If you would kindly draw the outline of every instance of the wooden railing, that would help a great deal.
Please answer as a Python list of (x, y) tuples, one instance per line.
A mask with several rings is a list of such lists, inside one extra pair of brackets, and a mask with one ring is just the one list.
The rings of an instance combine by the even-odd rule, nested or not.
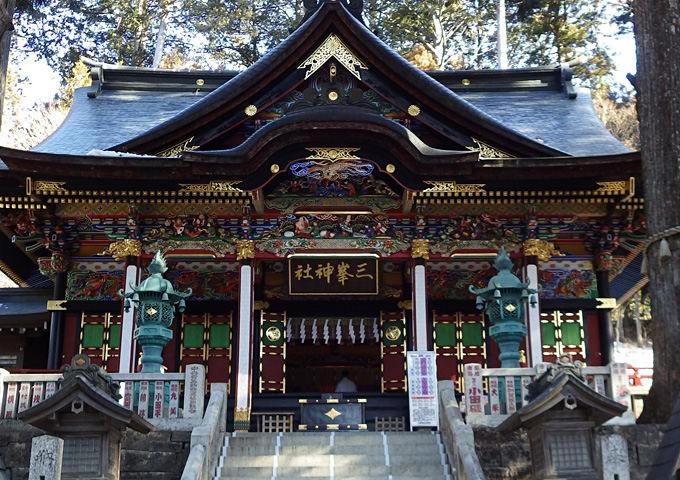
[[(476, 423), (487, 423), (483, 417), (495, 417), (499, 421), (526, 405), (527, 386), (536, 376), (545, 372), (549, 364), (540, 364), (535, 367), (527, 368), (497, 369), (486, 369), (478, 364), (466, 364), (464, 371), (464, 398), (461, 410), (466, 411), (468, 422)], [(627, 406), (631, 415), (626, 416), (626, 423), (630, 422), (632, 411), (632, 404), (626, 363), (613, 363), (603, 367), (582, 367), (582, 373), (587, 376), (589, 386), (599, 393)]]
[[(175, 419), (202, 419), (205, 393), (205, 368), (201, 365), (188, 365), (184, 373), (146, 374), (137, 373), (125, 374), (114, 373), (110, 374), (113, 380), (120, 383), (122, 399), (119, 403), (133, 410), (144, 418), (152, 420)], [(60, 373), (42, 373), (34, 374), (28, 373), (12, 374), (0, 368), (0, 419), (15, 419), (18, 414), (54, 395), (59, 387), (59, 380), (64, 376)], [(180, 401), (182, 394), (184, 396), (182, 404)]]

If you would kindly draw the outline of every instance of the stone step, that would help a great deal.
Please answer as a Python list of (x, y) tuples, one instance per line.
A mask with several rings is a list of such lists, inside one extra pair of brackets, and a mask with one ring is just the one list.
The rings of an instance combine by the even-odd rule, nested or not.
[[(330, 455), (343, 456), (384, 457), (384, 445), (363, 446), (359, 445), (343, 446), (319, 445), (315, 446), (299, 445), (300, 446), (283, 446), (279, 448), (279, 455), (283, 457), (290, 456)], [(439, 458), (442, 452), (440, 448), (433, 446), (412, 445), (414, 446), (405, 446), (389, 447), (389, 453), (391, 457), (407, 458), (411, 461), (416, 461), (420, 458), (430, 461), (431, 457)], [(230, 458), (266, 455), (275, 455), (275, 446), (231, 446), (223, 448), (221, 454)]]
[[(219, 479), (271, 478), (276, 467), (276, 478), (281, 480), (300, 480), (329, 479), (332, 467), (335, 478), (346, 480), (398, 480), (451, 479), (450, 468), (443, 463), (446, 459), (438, 436), (429, 432), (389, 432), (384, 434), (380, 432), (296, 432), (283, 434), (257, 433), (240, 433), (226, 437), (220, 461)], [(385, 465), (385, 443), (388, 451), (390, 466)]]
[[(419, 476), (386, 475), (366, 476), (351, 476), (343, 475), (340, 477), (334, 477), (343, 480), (426, 480), (452, 480), (453, 476), (433, 476), (429, 475)], [(276, 480), (299, 480), (302, 478), (305, 480), (329, 480), (329, 475), (319, 476), (306, 476), (302, 477), (296, 476), (282, 476), (277, 474)], [(244, 478), (259, 478), (256, 477), (228, 476), (224, 475), (219, 477), (219, 480), (244, 480)]]

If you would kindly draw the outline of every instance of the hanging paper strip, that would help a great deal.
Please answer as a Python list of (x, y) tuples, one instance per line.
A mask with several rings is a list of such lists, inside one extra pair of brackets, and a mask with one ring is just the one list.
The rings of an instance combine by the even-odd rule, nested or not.
[[(382, 392), (393, 391), (406, 391), (406, 346), (405, 321), (403, 312), (381, 312), (381, 327), (378, 334), (382, 336), (381, 343), (382, 371), (381, 388)], [(377, 329), (377, 321), (374, 324), (374, 330)]]
[(305, 318), (301, 317), (292, 317), (287, 319), (286, 338), (286, 343), (307, 343), (324, 344), (333, 343), (342, 344), (375, 343), (379, 342), (381, 337), (380, 326), (380, 320), (376, 318), (330, 317)]
[(272, 313), (263, 311), (261, 316), (260, 341), (260, 372), (259, 391), (262, 392), (268, 391), (273, 392), (285, 393), (285, 366), (286, 344), (285, 334), (287, 330), (286, 327), (286, 313)]

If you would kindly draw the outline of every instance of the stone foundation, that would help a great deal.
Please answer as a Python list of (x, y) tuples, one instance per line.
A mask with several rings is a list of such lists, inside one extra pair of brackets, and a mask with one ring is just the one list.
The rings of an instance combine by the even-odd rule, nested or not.
[(615, 434), (620, 435), (627, 440), (630, 475), (630, 480), (645, 480), (650, 466), (652, 464), (663, 435), (664, 425), (651, 425), (602, 426), (595, 430), (596, 435), (606, 435)]
[[(180, 478), (190, 451), (191, 431), (156, 431), (146, 436), (129, 430), (123, 437), (121, 460), (121, 480), (176, 480)], [(43, 431), (17, 420), (0, 420), (0, 457), (5, 462), (6, 472), (11, 480), (28, 480), (29, 471), (31, 444), (33, 437), (44, 435)]]
[(481, 465), (487, 480), (531, 480), (531, 463), (528, 439), (526, 431), (517, 431), (508, 435), (502, 435), (495, 432), (493, 428), (478, 426), (474, 426), (475, 448)]
[(43, 431), (18, 420), (2, 420), (0, 423), (0, 456), (5, 464), (6, 472), (11, 480), (27, 480), (29, 475), (30, 456), (33, 437), (45, 435)]
[(190, 450), (191, 431), (155, 431), (146, 436), (136, 432), (128, 431), (123, 439), (121, 465), (121, 480), (179, 480), (185, 466)]
[[(508, 435), (501, 435), (495, 432), (493, 428), (478, 426), (473, 427), (475, 440), (475, 448), (485, 475), (488, 480), (531, 480), (531, 462), (529, 445), (526, 431), (518, 431)], [(647, 472), (653, 461), (663, 434), (663, 426), (657, 425), (629, 425), (625, 426), (603, 426), (595, 429), (595, 437), (614, 434), (622, 436), (627, 442), (630, 473), (630, 480), (645, 480)]]

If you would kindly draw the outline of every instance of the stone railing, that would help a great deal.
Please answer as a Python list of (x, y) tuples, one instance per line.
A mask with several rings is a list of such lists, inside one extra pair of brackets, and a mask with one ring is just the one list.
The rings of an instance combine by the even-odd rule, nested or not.
[(227, 402), (227, 384), (221, 383), (212, 383), (210, 399), (203, 418), (201, 424), (192, 430), (189, 456), (180, 480), (207, 480), (213, 478), (226, 428)]
[(448, 458), (455, 470), (457, 479), (464, 480), (481, 480), (485, 479), (475, 448), (474, 437), (472, 428), (464, 422), (456, 399), (453, 380), (438, 381), (440, 409), (440, 430)]
[[(121, 384), (121, 403), (152, 423), (164, 429), (184, 429), (198, 425), (202, 421), (203, 415), (205, 384), (205, 367), (201, 365), (188, 365), (184, 373), (147, 374), (135, 373), (127, 374), (111, 373), (111, 378)], [(17, 414), (43, 401), (53, 395), (59, 387), (58, 381), (63, 377), (61, 373), (34, 374), (28, 373), (12, 374), (0, 368), (0, 418), (5, 419), (16, 418)], [(184, 402), (180, 405), (180, 393), (184, 391)]]
[[(467, 414), (466, 418), (468, 423), (474, 424), (497, 425), (526, 404), (527, 386), (536, 376), (545, 372), (549, 364), (542, 364), (529, 368), (504, 368), (486, 369), (478, 364), (466, 364), (464, 368), (464, 390), (465, 394), (461, 410)], [(599, 393), (627, 406), (628, 410), (623, 416), (610, 420), (611, 423), (630, 424), (635, 423), (635, 417), (632, 411), (632, 405), (627, 368), (625, 363), (614, 363), (601, 367), (584, 367), (580, 370), (587, 378), (589, 386)]]

